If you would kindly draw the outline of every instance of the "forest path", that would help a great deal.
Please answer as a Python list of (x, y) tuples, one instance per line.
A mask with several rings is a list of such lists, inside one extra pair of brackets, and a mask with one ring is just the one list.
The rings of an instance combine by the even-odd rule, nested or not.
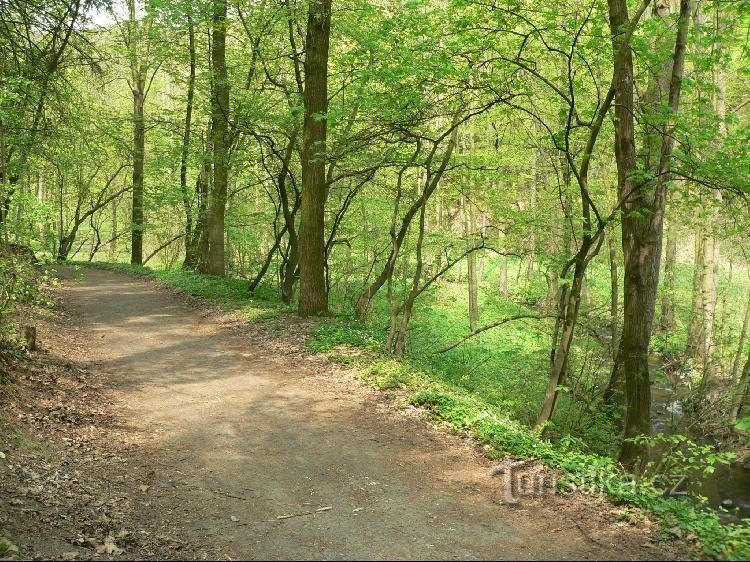
[(526, 504), (518, 506), (500, 505), (502, 480), (490, 475), (490, 465), (468, 441), (437, 431), (413, 412), (397, 411), (384, 397), (317, 359), (299, 352), (280, 358), (280, 351), (232, 322), (221, 320), (157, 284), (128, 275), (86, 268), (83, 280), (74, 280), (68, 268), (60, 268), (62, 307), (84, 341), (86, 358), (64, 346), (65, 334), (50, 352), (106, 373), (105, 391), (116, 405), (118, 422), (137, 444), (127, 454), (132, 465), (122, 485), (122, 495), (137, 499), (133, 508), (144, 527), (154, 531), (174, 527), (190, 546), (174, 556), (256, 559), (615, 559), (668, 558), (676, 555), (654, 543), (640, 529), (618, 522), (611, 509), (602, 516), (602, 507), (586, 507), (597, 500)]

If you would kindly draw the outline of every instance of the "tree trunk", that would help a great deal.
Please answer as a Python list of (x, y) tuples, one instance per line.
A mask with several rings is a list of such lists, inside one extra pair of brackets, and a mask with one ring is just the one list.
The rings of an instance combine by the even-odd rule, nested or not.
[[(619, 36), (630, 24), (626, 0), (609, 0), (610, 29), (613, 36), (615, 91), (615, 151), (618, 173), (618, 192), (623, 203), (622, 238), (624, 258), (624, 285), (622, 349), (619, 358), (625, 378), (627, 407), (623, 441), (619, 457), (621, 464), (632, 470), (646, 460), (646, 447), (631, 440), (637, 436), (650, 434), (650, 407), (651, 401), (648, 356), (658, 283), (663, 233), (663, 221), (666, 198), (666, 177), (673, 146), (673, 117), (664, 122), (663, 105), (668, 83), (668, 106), (672, 115), (678, 112), (691, 7), (691, 0), (682, 0), (672, 61), (656, 70), (641, 101), (646, 115), (656, 120), (657, 128), (649, 128), (645, 137), (644, 167), (653, 173), (654, 180), (644, 184), (637, 184), (633, 176), (638, 168), (635, 139), (634, 106), (635, 91), (632, 54), (628, 45), (622, 45)], [(666, 3), (661, 2), (655, 6), (655, 15), (663, 18), (668, 10)]]
[(692, 294), (691, 315), (687, 333), (686, 354), (691, 357), (698, 357), (701, 353), (705, 327), (704, 302), (704, 290), (706, 238), (703, 226), (699, 223), (695, 229), (694, 240), (694, 264)]
[(145, 101), (145, 67), (142, 63), (139, 48), (138, 26), (135, 0), (128, 0), (128, 34), (131, 75), (131, 85), (133, 100), (133, 136), (132, 145), (133, 155), (132, 188), (131, 239), (131, 265), (142, 265), (143, 255), (144, 211), (143, 207), (144, 187), (145, 137), (144, 107)]
[(748, 354), (741, 376), (733, 388), (733, 394), (730, 415), (730, 421), (733, 426), (736, 425), (741, 410), (750, 385), (750, 354)]
[(305, 109), (302, 158), (302, 193), (299, 250), (300, 254), (300, 291), (299, 314), (304, 316), (328, 313), (328, 298), (325, 282), (325, 260), (324, 221), (326, 193), (325, 157), (326, 153), (328, 99), (328, 63), (332, 0), (311, 0), (309, 5), (306, 44), (304, 105)]
[(210, 192), (207, 213), (206, 235), (207, 247), (206, 259), (201, 265), (201, 272), (221, 276), (226, 275), (225, 254), (225, 219), (228, 181), (229, 155), (229, 86), (226, 63), (227, 0), (213, 0), (211, 59), (212, 66), (211, 85), (211, 128), (213, 148), (213, 184)]
[(108, 249), (110, 261), (115, 261), (115, 257), (117, 252), (117, 239), (118, 217), (118, 204), (115, 199), (112, 203), (112, 232)]
[[(476, 328), (479, 322), (478, 287), (477, 260), (476, 252), (471, 252), (467, 258), (467, 272), (468, 294), (469, 316), (469, 331), (473, 332)], [(474, 246), (475, 216), (472, 202), (461, 199), (464, 207), (465, 227), (466, 238), (470, 241), (470, 246)]]
[(204, 265), (208, 260), (208, 255), (209, 247), (207, 234), (208, 214), (209, 196), (211, 189), (211, 180), (213, 175), (212, 156), (213, 152), (212, 145), (212, 135), (210, 127), (207, 136), (206, 134), (207, 141), (203, 151), (201, 168), (196, 179), (195, 192), (198, 206), (196, 214), (197, 216), (192, 239), (192, 243), (196, 249), (196, 266), (199, 271), (204, 271)]
[(419, 230), (418, 238), (416, 244), (416, 262), (411, 289), (404, 304), (401, 321), (395, 340), (395, 345), (394, 352), (395, 356), (401, 358), (404, 356), (406, 344), (406, 337), (415, 301), (420, 292), (419, 287), (423, 270), (423, 246), (425, 230), (426, 204), (420, 209)]
[(143, 210), (144, 182), (145, 136), (144, 111), (144, 81), (135, 78), (132, 91), (133, 95), (133, 160), (132, 183), (133, 188), (132, 197), (131, 232), (131, 264), (141, 266), (143, 259), (144, 208)]
[(608, 237), (609, 262), (610, 266), (610, 317), (611, 343), (612, 358), (616, 361), (619, 348), (620, 335), (619, 318), (619, 295), (618, 258), (616, 234), (611, 230)]
[(296, 215), (301, 203), (299, 195), (295, 190), (295, 199), (293, 205), (290, 205), (289, 194), (287, 188), (287, 179), (290, 173), (290, 166), (294, 151), (296, 131), (289, 143), (282, 158), (281, 167), (277, 180), (277, 184), (282, 212), (288, 237), (287, 251), (282, 269), (281, 288), (282, 302), (289, 305), (294, 299), (294, 290), (296, 281), (299, 274), (299, 238), (296, 223)]
[(193, 241), (193, 213), (191, 200), (188, 189), (187, 176), (190, 147), (192, 117), (194, 93), (195, 89), (196, 65), (195, 34), (192, 16), (188, 7), (187, 21), (188, 25), (188, 32), (189, 76), (188, 80), (184, 127), (180, 167), (180, 185), (185, 215), (185, 256), (182, 269), (195, 269), (197, 262), (197, 249)]
[(537, 429), (552, 418), (561, 386), (565, 381), (569, 358), (580, 307), (582, 289), (586, 268), (589, 262), (597, 254), (600, 244), (591, 250), (592, 241), (586, 236), (575, 260), (573, 277), (569, 285), (565, 284), (561, 290), (558, 308), (558, 318), (553, 339), (550, 376), (541, 409), (535, 424)]
[(733, 361), (730, 373), (731, 379), (735, 385), (737, 384), (742, 360), (744, 353), (750, 334), (750, 292), (749, 290), (747, 304), (746, 302), (744, 317), (739, 340), (738, 348)]
[(677, 249), (677, 237), (673, 226), (667, 229), (665, 247), (665, 255), (664, 274), (661, 293), (661, 307), (659, 321), (659, 329), (663, 332), (668, 333), (674, 331), (676, 327), (675, 306), (674, 300), (675, 282), (675, 272)]

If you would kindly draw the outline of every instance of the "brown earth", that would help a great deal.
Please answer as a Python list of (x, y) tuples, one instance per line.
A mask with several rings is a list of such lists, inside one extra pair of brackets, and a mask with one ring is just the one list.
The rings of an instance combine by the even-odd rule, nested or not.
[(24, 558), (397, 559), (676, 559), (690, 554), (685, 544), (657, 542), (658, 526), (641, 517), (636, 525), (623, 522), (622, 509), (590, 496), (531, 498), (515, 504), (505, 504), (501, 478), (491, 475), (493, 464), (470, 439), (437, 430), (422, 412), (363, 385), (352, 372), (305, 352), (301, 343), (309, 324), (289, 317), (276, 326), (249, 323), (140, 278), (87, 268), (84, 280), (73, 279), (69, 269), (60, 268), (63, 285), (54, 290), (59, 312), (52, 318), (37, 320), (39, 350), (20, 372), (17, 383), (4, 390), (0, 440), (0, 535), (15, 544)]

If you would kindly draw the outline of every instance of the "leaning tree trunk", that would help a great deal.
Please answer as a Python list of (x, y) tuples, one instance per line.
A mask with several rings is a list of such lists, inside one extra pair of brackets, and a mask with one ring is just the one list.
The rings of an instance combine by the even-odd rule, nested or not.
[[(427, 203), (425, 203), (420, 210), (419, 227), (419, 232), (416, 244), (416, 263), (410, 291), (405, 301), (402, 313), (401, 322), (396, 334), (394, 346), (394, 352), (395, 356), (401, 358), (404, 356), (406, 347), (406, 336), (411, 317), (416, 299), (420, 293), (419, 288), (423, 271), (423, 247), (425, 231), (425, 225), (426, 209)], [(392, 341), (394, 337), (388, 337)]]
[(559, 395), (560, 387), (565, 381), (566, 374), (581, 302), (581, 294), (587, 265), (598, 251), (599, 246), (592, 248), (592, 240), (587, 235), (582, 242), (582, 247), (577, 254), (574, 266), (573, 277), (569, 284), (562, 284), (558, 308), (558, 317), (553, 338), (550, 376), (541, 409), (535, 424), (535, 428), (540, 428), (551, 419), (554, 413)]
[(328, 297), (325, 282), (325, 261), (324, 220), (326, 193), (325, 161), (327, 128), (328, 93), (328, 63), (332, 0), (311, 0), (309, 6), (306, 45), (304, 104), (305, 108), (302, 159), (302, 196), (299, 241), (300, 261), (300, 291), (299, 314), (303, 316), (328, 313)]

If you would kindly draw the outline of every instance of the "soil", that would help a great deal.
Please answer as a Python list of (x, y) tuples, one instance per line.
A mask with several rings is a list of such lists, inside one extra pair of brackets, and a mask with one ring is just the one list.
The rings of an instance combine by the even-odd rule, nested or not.
[(424, 412), (360, 382), (355, 371), (304, 351), (303, 340), (311, 324), (293, 317), (253, 324), (149, 281), (119, 273), (86, 268), (83, 280), (61, 267), (62, 286), (52, 290), (58, 303), (54, 317), (36, 319), (38, 350), (18, 370), (16, 383), (0, 390), (3, 405), (0, 421), (0, 532), (25, 558), (98, 559), (677, 559), (691, 555), (685, 541), (659, 542), (659, 527), (644, 517), (623, 517), (623, 510), (597, 497), (544, 495), (508, 504), (501, 478), (492, 474), (497, 463), (486, 459), (472, 439), (438, 430)]

